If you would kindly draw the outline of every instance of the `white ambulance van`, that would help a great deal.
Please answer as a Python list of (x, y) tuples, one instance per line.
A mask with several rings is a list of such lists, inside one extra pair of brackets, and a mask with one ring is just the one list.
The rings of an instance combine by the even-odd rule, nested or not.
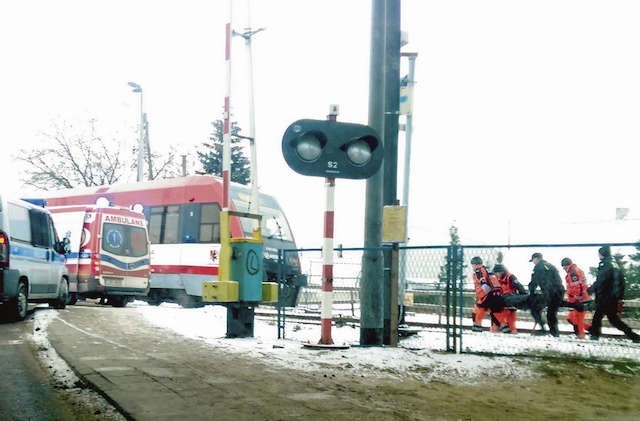
[(65, 309), (69, 294), (68, 275), (65, 264), (65, 241), (59, 241), (50, 213), (45, 208), (17, 199), (8, 198), (4, 195), (0, 195), (0, 311), (2, 315), (14, 320), (23, 320), (27, 314), (27, 302), (48, 303), (52, 308)]
[(78, 298), (101, 298), (114, 307), (122, 307), (136, 298), (146, 298), (149, 290), (150, 268), (150, 250), (147, 226), (144, 214), (127, 208), (111, 206), (106, 199), (94, 205), (54, 206), (47, 207), (58, 231), (69, 243), (66, 263), (70, 281), (70, 304), (74, 304)]

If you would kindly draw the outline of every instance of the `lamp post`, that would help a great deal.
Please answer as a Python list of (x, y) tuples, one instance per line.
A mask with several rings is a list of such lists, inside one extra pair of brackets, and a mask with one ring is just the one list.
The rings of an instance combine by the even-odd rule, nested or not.
[(132, 92), (140, 94), (140, 114), (139, 133), (138, 146), (137, 169), (137, 181), (140, 182), (143, 180), (143, 167), (144, 145), (144, 124), (143, 101), (143, 91), (140, 85), (134, 82), (128, 82), (128, 85), (132, 88)]

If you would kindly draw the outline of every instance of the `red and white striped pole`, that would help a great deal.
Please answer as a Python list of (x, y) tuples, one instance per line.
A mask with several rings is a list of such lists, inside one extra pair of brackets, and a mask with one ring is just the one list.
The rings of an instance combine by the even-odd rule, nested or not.
[(231, 281), (231, 256), (229, 210), (230, 170), (231, 162), (230, 139), (230, 107), (231, 85), (231, 33), (232, 11), (232, 0), (229, 0), (229, 20), (225, 28), (225, 41), (226, 89), (224, 103), (223, 128), (222, 174), (223, 187), (222, 210), (220, 217), (221, 243), (218, 280), (222, 281)]
[(334, 215), (335, 178), (325, 178), (325, 191), (326, 195), (324, 221), (324, 235), (322, 253), (323, 260), (322, 275), (322, 284), (321, 301), (322, 305), (321, 312), (321, 335), (320, 344), (331, 345), (333, 341), (331, 336), (332, 316), (333, 290), (333, 249)]
[(226, 25), (225, 32), (225, 53), (226, 75), (226, 88), (224, 104), (223, 142), (223, 161), (222, 166), (223, 190), (223, 201), (222, 206), (224, 210), (229, 210), (229, 198), (230, 164), (231, 157), (230, 150), (230, 107), (231, 85), (231, 35), (232, 7), (232, 1), (229, 1), (229, 21)]
[[(319, 343), (325, 345), (331, 345), (334, 343), (331, 336), (333, 293), (333, 252), (334, 218), (335, 184), (335, 178), (325, 178), (325, 202), (324, 225), (324, 234), (322, 251), (323, 263), (322, 275), (321, 310), (321, 338)], [(331, 112), (328, 116), (329, 121), (336, 121), (337, 117), (337, 107), (331, 106)]]

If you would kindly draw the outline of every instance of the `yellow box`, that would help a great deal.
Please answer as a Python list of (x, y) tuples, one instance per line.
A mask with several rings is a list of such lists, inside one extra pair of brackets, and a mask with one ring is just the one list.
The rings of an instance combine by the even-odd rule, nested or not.
[(262, 302), (277, 302), (278, 298), (278, 284), (273, 282), (262, 282)]
[(237, 302), (239, 298), (239, 284), (235, 281), (207, 281), (203, 282), (202, 299), (203, 302)]
[(412, 293), (407, 292), (404, 296), (404, 305), (407, 306), (413, 306), (414, 304), (414, 294)]

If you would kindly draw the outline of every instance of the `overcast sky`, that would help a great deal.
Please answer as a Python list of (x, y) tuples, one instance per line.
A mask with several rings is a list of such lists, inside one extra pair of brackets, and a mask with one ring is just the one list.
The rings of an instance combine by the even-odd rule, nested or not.
[[(451, 223), (458, 225), (463, 242), (515, 242), (636, 241), (640, 236), (636, 222), (614, 223), (615, 207), (631, 207), (631, 217), (640, 214), (640, 198), (637, 193), (637, 146), (640, 134), (640, 4), (634, 1), (439, 1), (403, 0), (402, 27), (409, 35), (409, 44), (402, 50), (417, 52), (411, 175), (409, 235), (413, 244), (446, 244)], [(208, 138), (212, 121), (222, 118), (225, 79), (224, 25), (227, 20), (227, 1), (146, 1), (26, 0), (0, 4), (0, 137), (3, 143), (0, 166), (14, 169), (11, 157), (19, 148), (37, 144), (38, 135), (60, 121), (82, 124), (95, 117), (104, 136), (119, 136), (135, 143), (139, 112), (139, 96), (129, 91), (128, 80), (143, 86), (152, 149), (163, 151), (171, 144), (188, 154)], [(371, 0), (262, 0), (252, 2), (252, 28), (265, 27), (253, 40), (259, 180), (261, 188), (279, 198), (300, 246), (320, 247), (322, 241), (323, 179), (300, 176), (289, 169), (281, 155), (282, 133), (291, 122), (301, 118), (325, 118), (330, 104), (340, 104), (339, 120), (367, 124)], [(336, 242), (355, 247), (362, 243), (365, 181), (336, 180)], [(248, 131), (246, 54), (242, 38), (234, 38), (232, 108), (238, 125)], [(233, 27), (240, 31), (247, 26), (246, 1), (236, 1)], [(2, 177), (5, 190), (19, 188), (17, 168)], [(193, 160), (190, 173), (200, 169)]]

